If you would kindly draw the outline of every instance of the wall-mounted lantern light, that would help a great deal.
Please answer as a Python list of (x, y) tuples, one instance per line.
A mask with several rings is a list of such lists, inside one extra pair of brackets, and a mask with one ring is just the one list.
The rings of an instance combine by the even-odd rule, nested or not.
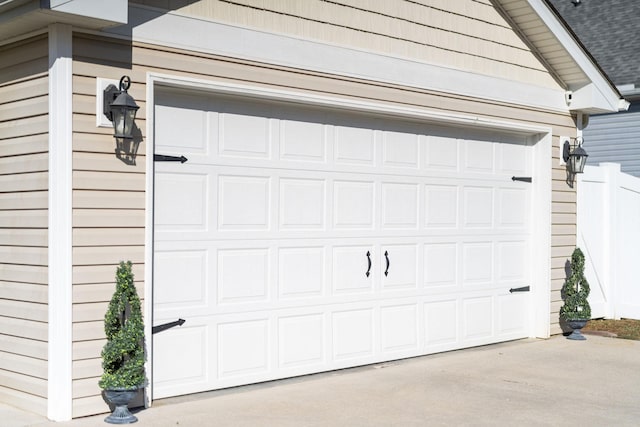
[(578, 137), (574, 146), (572, 147), (570, 141), (565, 141), (563, 148), (563, 158), (567, 165), (568, 172), (573, 175), (583, 173), (588, 155), (586, 151), (582, 147), (583, 140), (582, 137)]
[(120, 80), (118, 88), (111, 84), (104, 90), (103, 99), (103, 114), (113, 123), (114, 133), (114, 137), (116, 140), (116, 155), (120, 158), (135, 164), (135, 157), (139, 141), (135, 141), (133, 133), (136, 113), (139, 108), (135, 101), (127, 92), (131, 83), (129, 76), (123, 76)]

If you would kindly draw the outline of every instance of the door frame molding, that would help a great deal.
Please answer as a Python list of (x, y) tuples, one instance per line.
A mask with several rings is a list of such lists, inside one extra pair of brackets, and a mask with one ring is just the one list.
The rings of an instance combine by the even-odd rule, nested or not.
[(214, 95), (238, 95), (256, 99), (303, 104), (313, 106), (333, 107), (362, 113), (383, 114), (391, 118), (418, 119), (442, 125), (470, 127), (476, 129), (516, 133), (526, 136), (533, 148), (532, 169), (534, 178), (532, 183), (531, 218), (532, 241), (531, 254), (531, 300), (529, 337), (548, 338), (550, 333), (551, 226), (552, 173), (550, 163), (552, 156), (552, 127), (486, 117), (374, 102), (346, 97), (328, 96), (299, 91), (277, 89), (258, 86), (195, 78), (152, 72), (148, 72), (146, 78), (146, 172), (145, 231), (145, 299), (144, 306), (146, 322), (147, 350), (148, 356), (146, 366), (149, 382), (147, 387), (146, 402), (149, 406), (153, 399), (152, 341), (153, 303), (154, 206), (153, 202), (155, 169), (153, 157), (154, 151), (154, 94), (157, 87), (197, 90)]

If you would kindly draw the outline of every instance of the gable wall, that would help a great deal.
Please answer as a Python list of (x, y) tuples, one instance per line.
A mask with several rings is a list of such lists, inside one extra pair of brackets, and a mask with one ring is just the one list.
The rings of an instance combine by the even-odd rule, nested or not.
[[(364, 81), (211, 55), (185, 51), (137, 42), (132, 43), (89, 35), (76, 34), (74, 38), (73, 89), (74, 103), (73, 144), (74, 154), (73, 211), (74, 260), (73, 295), (74, 334), (73, 355), (73, 416), (78, 417), (106, 411), (97, 383), (101, 372), (100, 351), (104, 343), (103, 316), (114, 288), (114, 276), (117, 263), (122, 259), (132, 259), (139, 292), (143, 298), (145, 202), (145, 141), (141, 144), (136, 166), (125, 165), (114, 156), (115, 143), (110, 128), (97, 128), (95, 123), (96, 77), (119, 79), (124, 73), (132, 78), (130, 92), (140, 107), (136, 123), (144, 135), (146, 131), (146, 80), (148, 71), (177, 76), (306, 92), (319, 95), (341, 96), (346, 99), (365, 99), (377, 102), (458, 113), (544, 125), (552, 128), (555, 148), (559, 135), (572, 135), (576, 127), (567, 113), (540, 111), (494, 102)], [(550, 160), (553, 171), (553, 272), (551, 317), (552, 333), (559, 333), (558, 314), (564, 264), (575, 244), (575, 192), (566, 186), (563, 170), (558, 165), (558, 150), (554, 148), (554, 158)]]
[(165, 0), (135, 0), (131, 2), (172, 11), (179, 14), (275, 33), (399, 57), (552, 88), (558, 88), (557, 84), (527, 46), (513, 31), (488, 0), (412, 0), (390, 1), (355, 0), (315, 0), (293, 1), (271, 0), (208, 0), (176, 2)]
[(0, 47), (0, 401), (46, 416), (47, 379), (48, 301), (47, 273), (48, 257), (48, 89), (48, 40), (43, 36)]

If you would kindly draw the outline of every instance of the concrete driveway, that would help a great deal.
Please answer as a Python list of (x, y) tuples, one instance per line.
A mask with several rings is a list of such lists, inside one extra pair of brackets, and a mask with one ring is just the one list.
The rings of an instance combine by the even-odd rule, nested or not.
[[(137, 413), (139, 426), (436, 426), (466, 425), (473, 426), (522, 426), (640, 426), (640, 342), (589, 335), (587, 341), (575, 342), (558, 335), (548, 340), (524, 340), (275, 382), (156, 401), (153, 407)], [(0, 405), (0, 424), (13, 427), (36, 426), (67, 426), (80, 427), (105, 426), (104, 415), (60, 423), (52, 423), (38, 417)]]

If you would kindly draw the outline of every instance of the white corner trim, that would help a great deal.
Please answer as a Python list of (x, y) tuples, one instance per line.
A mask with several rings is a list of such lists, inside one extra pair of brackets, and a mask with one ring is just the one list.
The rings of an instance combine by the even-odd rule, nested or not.
[(154, 108), (155, 102), (154, 95), (155, 91), (154, 80), (147, 72), (146, 85), (146, 109), (145, 113), (146, 121), (146, 148), (145, 155), (146, 159), (145, 214), (145, 256), (144, 308), (146, 347), (147, 360), (145, 364), (145, 369), (148, 381), (145, 391), (145, 407), (151, 407), (153, 400), (153, 337), (152, 328), (154, 319), (153, 315), (154, 295), (153, 291), (154, 251), (154, 183), (155, 175), (154, 152)]
[(548, 128), (544, 133), (532, 138), (533, 146), (533, 184), (531, 216), (532, 228), (531, 266), (532, 318), (530, 336), (536, 338), (548, 338), (550, 334), (551, 322), (550, 313), (551, 291), (551, 239), (552, 229), (551, 225), (552, 201), (552, 169), (547, 161), (552, 158), (552, 129)]
[(47, 417), (55, 421), (64, 421), (72, 419), (72, 26), (62, 24), (51, 24), (49, 28), (49, 164), (48, 217), (48, 384)]
[(519, 82), (392, 56), (240, 27), (172, 13), (167, 13), (142, 6), (130, 5), (128, 25), (106, 29), (102, 34), (111, 34), (126, 38), (170, 47), (226, 56), (326, 73), (472, 97), (562, 112), (568, 111), (564, 98), (564, 88), (552, 89)]

